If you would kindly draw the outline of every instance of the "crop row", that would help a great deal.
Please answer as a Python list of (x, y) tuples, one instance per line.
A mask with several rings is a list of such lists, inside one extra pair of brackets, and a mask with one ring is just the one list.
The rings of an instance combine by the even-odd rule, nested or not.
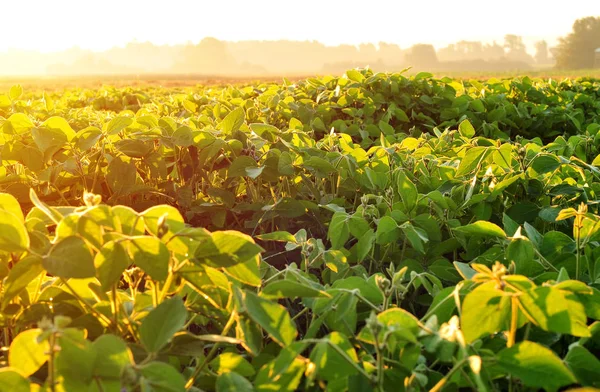
[(521, 79), (464, 82), (422, 74), (412, 77), (352, 70), (342, 77), (246, 86), (173, 90), (155, 88), (135, 89), (70, 90), (58, 94), (24, 93), (18, 85), (0, 99), (1, 154), (0, 181), (0, 314), (6, 367), (0, 369), (0, 391), (59, 390), (73, 391), (292, 390), (509, 390), (555, 390), (569, 386), (600, 387), (600, 282), (600, 213), (598, 203), (600, 188), (600, 82), (593, 80), (561, 81)]

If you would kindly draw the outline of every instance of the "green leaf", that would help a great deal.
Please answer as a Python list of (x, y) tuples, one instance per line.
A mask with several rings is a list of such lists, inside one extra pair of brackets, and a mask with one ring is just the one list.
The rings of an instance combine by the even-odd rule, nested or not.
[(201, 264), (207, 264), (215, 268), (224, 267), (230, 267), (247, 261), (253, 258), (263, 251), (261, 247), (254, 243), (253, 239), (249, 236), (236, 231), (218, 231), (212, 233), (210, 237), (200, 243), (196, 249), (195, 254), (195, 261)]
[(260, 272), (260, 258), (257, 256), (248, 260), (231, 266), (224, 267), (224, 271), (229, 275), (243, 283), (247, 284), (254, 287), (259, 287), (262, 283)]
[(133, 357), (126, 343), (119, 337), (110, 334), (106, 334), (97, 338), (92, 344), (94, 349), (97, 353), (93, 369), (94, 376), (104, 379), (113, 379), (120, 382), (123, 370), (129, 365), (133, 365)]
[(254, 388), (250, 382), (245, 378), (241, 375), (235, 372), (226, 372), (218, 376), (216, 382), (216, 392), (253, 392)]
[(38, 256), (30, 255), (22, 259), (12, 267), (4, 283), (4, 295), (2, 299), (2, 308), (6, 307), (7, 304), (33, 281), (44, 271), (42, 264), (42, 258)]
[[(383, 333), (391, 333), (397, 340), (416, 343), (419, 330), (419, 320), (414, 316), (405, 310), (398, 308), (392, 308), (377, 314), (377, 320), (386, 327), (380, 334), (381, 338)], [(360, 332), (357, 337), (358, 340), (371, 344), (375, 344), (375, 337), (370, 328), (364, 327)]]
[(0, 368), (0, 392), (30, 392), (31, 386), (29, 380), (21, 375), (18, 371), (9, 367)]
[(506, 257), (509, 262), (514, 262), (516, 267), (515, 273), (526, 276), (535, 276), (535, 274), (541, 272), (542, 268), (534, 259), (534, 248), (531, 242), (525, 237), (512, 239), (506, 249)]
[(462, 308), (461, 327), (466, 341), (470, 343), (481, 337), (499, 332), (508, 330), (509, 326), (511, 311), (511, 298), (495, 288), (495, 282), (488, 282), (479, 286), (464, 297)]
[(461, 135), (462, 136), (470, 139), (471, 138), (475, 135), (475, 130), (471, 123), (467, 120), (463, 120), (459, 125), (459, 126), (458, 130)]
[(180, 372), (172, 366), (162, 362), (152, 362), (138, 367), (141, 377), (140, 384), (145, 386), (145, 390), (155, 392), (180, 392), (185, 391), (185, 387), (186, 381)]
[(109, 241), (101, 248), (99, 253), (97, 253), (94, 259), (94, 263), (96, 270), (97, 277), (105, 291), (109, 289), (113, 285), (119, 282), (124, 271), (128, 268), (131, 263), (131, 261), (123, 242), (119, 242)]
[(85, 339), (81, 331), (69, 329), (61, 334), (58, 340), (60, 350), (57, 354), (55, 360), (56, 371), (63, 376), (65, 380), (65, 386), (74, 383), (73, 385), (89, 384), (92, 380), (94, 363), (96, 359), (97, 354), (91, 342)]
[(55, 153), (67, 143), (67, 137), (60, 130), (44, 128), (33, 128), (31, 131), (31, 135), (35, 143), (40, 151), (41, 151), (45, 158), (48, 158), (55, 154)]
[(257, 391), (265, 392), (272, 391), (284, 391), (289, 392), (296, 391), (306, 368), (306, 361), (298, 356), (306, 349), (307, 343), (296, 342), (291, 345), (286, 347), (281, 350), (277, 357), (266, 364), (259, 370), (254, 382)]
[(267, 124), (255, 123), (249, 125), (250, 129), (259, 136), (263, 137), (263, 134), (271, 134), (276, 135), (281, 132), (280, 131), (277, 127)]
[(133, 120), (131, 118), (122, 116), (117, 116), (109, 121), (105, 126), (105, 132), (109, 135), (113, 135), (117, 134), (132, 124)]
[(530, 165), (530, 166), (537, 175), (541, 175), (547, 173), (552, 172), (561, 166), (561, 162), (555, 155), (551, 154), (538, 154), (533, 160)]
[(288, 346), (294, 341), (297, 335), (296, 325), (292, 321), (286, 308), (275, 302), (262, 298), (251, 292), (247, 291), (245, 293), (244, 303), (248, 316), (262, 327), (271, 337), (274, 341), (283, 346)]
[(244, 122), (245, 118), (245, 113), (242, 107), (238, 107), (233, 110), (219, 123), (218, 128), (227, 134), (230, 134), (240, 129), (240, 128)]
[(600, 387), (600, 360), (584, 347), (575, 344), (570, 346), (568, 354), (564, 359), (564, 362), (576, 377), (578, 382), (584, 386), (596, 387)]
[(74, 139), (75, 143), (75, 147), (83, 151), (86, 151), (97, 145), (98, 141), (102, 138), (103, 134), (101, 130), (95, 127), (90, 126), (78, 131)]
[(456, 269), (463, 279), (468, 280), (472, 279), (473, 275), (474, 277), (477, 272), (467, 263), (464, 263), (456, 261), (453, 264)]
[(187, 316), (187, 311), (182, 299), (177, 296), (165, 300), (149, 313), (142, 321), (139, 331), (140, 341), (149, 353), (157, 353), (170, 341), (174, 334), (182, 329), (185, 324)]
[(356, 250), (356, 258), (358, 262), (362, 262), (367, 256), (371, 251), (375, 242), (375, 233), (373, 229), (368, 229), (368, 231), (363, 234), (359, 237), (358, 241), (353, 248)]
[(556, 287), (537, 287), (524, 292), (518, 297), (521, 305), (538, 326), (544, 330), (548, 331), (568, 334), (581, 337), (591, 336), (587, 325), (587, 318), (584, 306), (575, 294), (561, 290)]
[(341, 249), (348, 240), (350, 235), (348, 222), (349, 218), (348, 214), (344, 212), (338, 212), (333, 215), (329, 224), (328, 237), (331, 242), (331, 249)]
[(224, 352), (219, 355), (210, 362), (210, 367), (218, 374), (230, 372), (235, 372), (243, 376), (247, 377), (251, 376), (255, 374), (255, 370), (249, 362), (243, 357), (239, 354), (230, 352)]
[(20, 204), (16, 198), (12, 195), (7, 193), (0, 193), (0, 209), (11, 213), (17, 217), (22, 222), (24, 222), (24, 216)]
[(143, 218), (144, 223), (148, 232), (155, 236), (158, 236), (158, 222), (164, 215), (165, 219), (164, 221), (168, 232), (161, 239), (165, 241), (169, 240), (173, 235), (181, 231), (186, 227), (185, 222), (180, 212), (174, 207), (166, 205), (160, 205), (149, 208), (140, 214)]
[(294, 298), (298, 297), (302, 298), (317, 297), (331, 297), (328, 293), (324, 291), (289, 279), (281, 280), (270, 283), (261, 291), (260, 295), (265, 298), (273, 299), (282, 298)]
[(52, 275), (64, 278), (87, 278), (94, 277), (96, 273), (94, 265), (94, 261), (91, 253), (84, 240), (76, 236), (70, 236), (61, 240), (51, 247), (49, 254), (43, 258), (43, 267)]
[(399, 226), (403, 233), (404, 233), (410, 244), (413, 248), (423, 254), (425, 253), (424, 243), (429, 241), (426, 232), (419, 228), (414, 227), (410, 222), (406, 222)]
[(376, 239), (376, 244), (389, 244), (395, 242), (400, 236), (400, 230), (395, 220), (389, 216), (384, 216), (377, 222)]
[(397, 173), (397, 183), (398, 191), (405, 209), (404, 213), (410, 213), (416, 205), (418, 196), (418, 192), (414, 184), (406, 175), (402, 170)]
[(244, 155), (235, 158), (231, 164), (228, 169), (227, 178), (232, 178), (249, 176), (247, 171), (250, 169), (257, 168), (257, 162), (251, 157)]
[(127, 250), (132, 262), (157, 281), (162, 281), (166, 279), (168, 275), (168, 270), (170, 257), (170, 253), (166, 245), (157, 238), (149, 236), (136, 236), (127, 241)]
[(134, 161), (122, 155), (112, 159), (108, 166), (106, 176), (106, 181), (112, 192), (118, 195), (127, 195), (136, 183), (137, 171)]
[(48, 359), (47, 353), (49, 348), (48, 341), (37, 341), (42, 332), (40, 329), (30, 329), (22, 332), (15, 337), (10, 346), (8, 358), (9, 366), (16, 369), (25, 376), (28, 377), (37, 371)]
[(23, 92), (23, 89), (21, 85), (20, 84), (16, 84), (11, 87), (9, 91), (9, 96), (12, 101), (14, 101), (18, 99), (22, 96)]
[(562, 387), (576, 382), (575, 378), (568, 368), (564, 365), (560, 359), (553, 351), (534, 342), (524, 341), (510, 348), (504, 349), (497, 355), (498, 365), (507, 372), (513, 376), (520, 379), (526, 386), (541, 388), (548, 390), (555, 390)]
[(297, 243), (296, 238), (290, 233), (286, 231), (278, 231), (274, 232), (258, 235), (254, 237), (263, 241), (271, 241), (286, 242)]
[(356, 82), (361, 83), (363, 82), (365, 78), (363, 74), (356, 70), (349, 70), (346, 72), (346, 76), (347, 76), (349, 80)]
[(500, 227), (493, 223), (486, 221), (475, 221), (477, 222), (464, 226), (454, 228), (454, 230), (464, 234), (471, 235), (475, 235), (487, 237), (491, 237), (506, 238), (507, 236), (505, 232)]
[(22, 134), (30, 131), (34, 127), (33, 123), (27, 115), (22, 113), (14, 113), (8, 118), (4, 124), (4, 133), (11, 134)]
[(468, 175), (474, 171), (483, 160), (489, 151), (488, 147), (471, 147), (466, 153), (460, 162), (459, 166), (455, 175), (456, 178)]
[(337, 172), (336, 167), (331, 164), (328, 160), (318, 157), (312, 156), (303, 163), (306, 168), (312, 169), (316, 171), (322, 175), (326, 175), (331, 174)]
[(7, 252), (18, 252), (27, 250), (30, 245), (30, 239), (24, 224), (22, 218), (4, 209), (0, 209), (0, 250)]
[(29, 194), (31, 202), (49, 218), (57, 225), (63, 218), (62, 214), (52, 207), (47, 206), (45, 203), (41, 202), (38, 197), (33, 188), (31, 188)]
[(59, 132), (66, 137), (66, 140), (70, 142), (72, 141), (76, 134), (69, 124), (64, 118), (55, 116), (49, 118), (40, 126), (46, 129)]
[[(311, 362), (315, 364), (317, 373), (320, 379), (329, 381), (333, 381), (346, 378), (358, 373), (356, 369), (352, 364), (348, 362), (348, 359), (355, 363), (360, 362), (354, 348), (346, 336), (338, 332), (333, 332), (320, 340), (323, 341), (316, 344), (310, 355)], [(331, 346), (337, 346), (338, 350)], [(344, 353), (346, 355), (342, 355), (339, 351)]]
[(123, 139), (118, 141), (113, 144), (116, 150), (124, 154), (129, 157), (136, 158), (142, 158), (146, 156), (153, 151), (153, 144), (143, 140), (137, 139)]

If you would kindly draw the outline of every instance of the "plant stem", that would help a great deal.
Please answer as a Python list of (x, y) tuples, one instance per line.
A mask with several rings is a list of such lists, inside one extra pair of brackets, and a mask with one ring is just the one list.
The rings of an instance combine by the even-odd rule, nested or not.
[[(194, 384), (196, 379), (204, 368), (209, 362), (213, 357), (220, 346), (220, 343), (215, 343), (211, 349), (208, 354), (201, 363), (198, 363), (192, 375), (188, 380), (185, 386), (186, 391), (191, 389)], [(234, 310), (231, 315), (229, 319), (223, 329), (221, 336), (227, 335), (229, 331), (233, 325), (235, 320), (237, 316), (237, 312)]]
[(380, 392), (385, 392), (384, 389), (384, 356), (378, 340), (376, 339), (375, 343), (375, 347), (377, 358), (377, 385)]
[(172, 283), (174, 276), (174, 272), (170, 269), (166, 280), (161, 291), (160, 292), (157, 303), (159, 304), (163, 301), (167, 294)]
[(116, 284), (113, 284), (112, 288), (111, 289), (111, 297), (112, 301), (111, 302), (113, 314), (113, 320), (115, 331), (118, 332), (119, 330), (119, 317), (118, 306), (117, 289)]
[(510, 327), (507, 344), (508, 348), (512, 347), (515, 343), (517, 327), (518, 317), (518, 299), (515, 297), (511, 297), (511, 320)]
[(55, 392), (55, 379), (54, 374), (55, 372), (54, 367), (55, 341), (55, 332), (52, 332), (49, 337), (49, 347), (48, 370), (48, 382), (50, 385), (50, 391)]
[(444, 386), (447, 382), (453, 375), (456, 371), (457, 371), (468, 361), (468, 357), (466, 357), (462, 359), (462, 360), (455, 364), (453, 368), (428, 392), (437, 392), (441, 391)]

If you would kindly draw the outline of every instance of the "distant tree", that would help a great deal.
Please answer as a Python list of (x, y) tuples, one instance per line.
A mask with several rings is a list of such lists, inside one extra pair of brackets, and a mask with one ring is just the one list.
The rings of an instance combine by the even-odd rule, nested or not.
[(511, 52), (520, 52), (525, 51), (526, 48), (521, 36), (519, 36), (511, 34), (507, 34), (504, 38), (504, 47), (510, 51)]
[(513, 61), (517, 61), (529, 63), (533, 63), (533, 58), (527, 53), (525, 44), (524, 44), (521, 36), (511, 34), (507, 34), (504, 38), (504, 47), (509, 51), (505, 54), (507, 59)]
[(438, 63), (436, 52), (433, 46), (429, 44), (416, 44), (411, 47), (408, 51), (405, 56), (406, 65), (420, 67), (422, 66), (427, 67)]
[(484, 47), (484, 59), (487, 60), (497, 60), (504, 57), (505, 56), (505, 52), (504, 47), (496, 43), (496, 41), (493, 41), (493, 43), (489, 44)]
[(572, 69), (585, 68), (592, 68), (594, 64), (595, 49), (600, 48), (600, 17), (585, 17), (575, 21), (572, 32), (568, 36), (559, 39), (559, 44), (554, 51), (557, 62), (556, 68), (568, 68)]
[(549, 63), (548, 46), (547, 42), (544, 40), (535, 43), (535, 48), (536, 52), (534, 57), (537, 63), (540, 64), (547, 64)]

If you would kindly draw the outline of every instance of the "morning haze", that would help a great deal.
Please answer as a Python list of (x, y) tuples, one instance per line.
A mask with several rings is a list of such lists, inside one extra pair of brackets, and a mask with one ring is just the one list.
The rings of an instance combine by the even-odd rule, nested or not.
[[(597, 19), (586, 19), (578, 36), (569, 43), (561, 39), (568, 36), (576, 21), (588, 16), (600, 15), (600, 2), (575, 0), (555, 10), (548, 2), (507, 0), (500, 10), (469, 0), (456, 5), (445, 1), (405, 2), (308, 1), (293, 9), (271, 1), (230, 1), (205, 3), (177, 0), (167, 7), (161, 7), (159, 2), (117, 1), (109, 0), (96, 10), (65, 0), (59, 0), (51, 4), (32, 0), (7, 4), (9, 14), (27, 15), (27, 28), (23, 28), (23, 20), (16, 18), (7, 21), (5, 29), (21, 32), (0, 43), (0, 76), (32, 75), (83, 75), (188, 74), (243, 77), (275, 75), (298, 76), (313, 74), (339, 73), (349, 68), (369, 66), (378, 71), (398, 71), (406, 67), (431, 71), (522, 71), (554, 68), (593, 68), (594, 60), (588, 57), (600, 43)], [(587, 59), (571, 65), (576, 52)], [(37, 10), (34, 14), (25, 12), (29, 6)], [(436, 8), (434, 14), (424, 11)]]

